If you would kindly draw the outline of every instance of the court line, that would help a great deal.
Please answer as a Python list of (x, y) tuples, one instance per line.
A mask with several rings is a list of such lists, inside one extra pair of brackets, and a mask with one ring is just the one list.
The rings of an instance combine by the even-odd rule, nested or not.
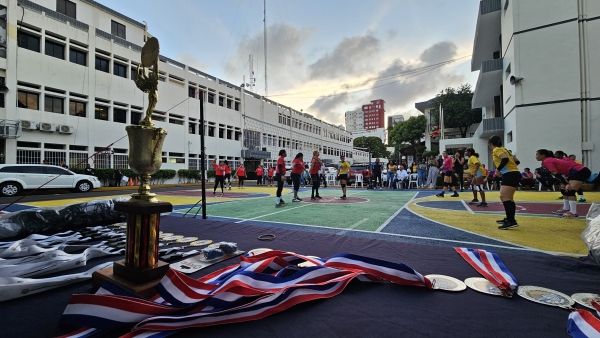
[(461, 198), (461, 201), (467, 211), (472, 214), (476, 214), (475, 213), (468, 205), (465, 201), (466, 200), (462, 200)]
[(343, 235), (347, 233), (347, 230), (351, 230), (355, 229), (356, 228), (360, 225), (364, 223), (370, 219), (367, 218), (365, 218), (355, 223), (346, 229), (346, 230), (342, 231), (336, 233), (336, 235)]
[[(491, 244), (476, 242), (429, 237), (419, 236), (400, 234), (380, 232), (378, 235), (417, 239), (451, 243), (459, 243), (478, 246), (485, 246), (521, 251), (528, 251), (553, 255), (559, 255), (575, 257), (582, 257), (586, 255), (582, 255), (564, 252), (546, 251), (538, 249), (520, 246), (512, 243), (488, 237), (483, 235), (475, 234), (475, 235), (494, 240), (494, 241), (507, 243), (516, 246), (506, 246), (495, 244)], [(368, 234), (375, 234), (371, 231), (354, 229), (347, 229), (334, 227), (330, 227), (292, 223), (288, 223), (273, 221), (259, 220), (257, 222), (297, 226), (302, 227), (324, 229), (333, 229), (346, 230), (346, 232), (356, 232)], [(211, 218), (221, 218), (226, 220), (237, 219), (233, 217), (217, 216), (211, 216)], [(269, 225), (260, 225), (264, 227)], [(461, 229), (456, 229), (459, 230), (466, 231)], [(433, 222), (437, 223), (439, 222), (433, 221)]]
[(381, 232), (391, 221), (393, 219), (404, 209), (405, 209), (408, 204), (415, 199), (419, 192), (416, 192), (414, 196), (408, 201), (398, 210), (391, 216), (380, 226), (374, 231), (378, 233)]

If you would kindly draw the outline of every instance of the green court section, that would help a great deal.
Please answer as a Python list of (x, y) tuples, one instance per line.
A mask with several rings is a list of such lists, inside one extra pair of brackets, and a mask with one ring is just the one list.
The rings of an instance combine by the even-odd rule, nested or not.
[[(250, 199), (207, 206), (207, 215), (214, 216), (228, 217), (243, 220), (265, 221), (298, 224), (344, 229), (353, 229), (371, 231), (375, 231), (414, 196), (416, 192), (405, 192), (391, 193), (380, 191), (370, 191), (349, 189), (347, 195), (367, 200), (366, 202), (347, 204), (321, 204), (300, 202), (295, 204), (291, 202), (292, 194), (283, 195), (287, 205), (280, 208), (275, 208), (275, 197)], [(341, 189), (321, 189), (320, 196), (341, 196)], [(310, 192), (300, 192), (299, 197), (306, 200), (310, 200)], [(178, 213), (184, 213), (188, 210), (177, 210)], [(195, 213), (196, 209), (190, 212)]]

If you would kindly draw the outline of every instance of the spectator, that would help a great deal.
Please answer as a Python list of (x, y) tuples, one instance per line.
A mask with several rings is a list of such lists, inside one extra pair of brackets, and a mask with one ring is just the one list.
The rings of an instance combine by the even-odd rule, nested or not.
[(84, 174), (86, 175), (95, 176), (95, 173), (93, 167), (92, 169), (89, 163), (86, 166), (85, 171), (84, 169)]
[(123, 175), (120, 169), (121, 168), (116, 168), (118, 169), (115, 169), (113, 176), (115, 186), (121, 186), (121, 181), (123, 177)]
[(395, 184), (396, 173), (398, 169), (397, 165), (396, 165), (395, 161), (392, 160), (388, 163), (387, 168), (388, 172), (387, 173), (387, 178), (388, 182), (392, 182), (389, 186), (390, 189), (395, 189)]
[(413, 161), (410, 168), (410, 173), (417, 173), (418, 169), (418, 165), (416, 161)]
[(529, 185), (531, 190), (533, 190), (535, 185), (534, 175), (531, 172), (529, 168), (525, 168), (523, 173), (522, 174), (522, 178), (520, 183), (523, 190), (526, 185)]
[(67, 164), (66, 166), (66, 162), (64, 160), (62, 161), (61, 162), (60, 166), (66, 169), (70, 168), (68, 166)]
[(429, 168), (429, 172), (427, 176), (427, 181), (425, 182), (425, 186), (429, 189), (434, 189), (436, 186), (437, 182), (437, 178), (439, 170), (438, 162), (435, 157), (435, 156), (432, 155), (427, 163)]
[(417, 166), (418, 181), (418, 185), (420, 189), (425, 187), (425, 183), (427, 171), (427, 164), (425, 160), (425, 158), (422, 158), (420, 162)]
[(375, 158), (377, 159), (373, 165), (372, 172), (372, 179), (373, 189), (377, 189), (377, 184), (379, 184), (379, 190), (382, 190), (382, 185), (383, 187), (382, 180), (382, 169), (383, 167), (381, 163), (379, 158)]
[(41, 164), (48, 165), (49, 165), (49, 164), (48, 160), (44, 159)]
[(406, 189), (408, 188), (409, 174), (403, 165), (400, 165), (400, 166), (397, 172), (397, 182), (400, 182), (400, 189)]
[(264, 171), (262, 166), (260, 165), (258, 165), (255, 171), (256, 176), (257, 180), (257, 186), (261, 186), (263, 182), (263, 171)]

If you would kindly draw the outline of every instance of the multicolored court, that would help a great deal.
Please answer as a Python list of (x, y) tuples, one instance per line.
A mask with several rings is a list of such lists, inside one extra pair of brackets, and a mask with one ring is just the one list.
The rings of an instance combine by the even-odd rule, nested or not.
[[(222, 194), (218, 193), (213, 196), (212, 190), (206, 192), (208, 218), (221, 221), (308, 230), (313, 233), (332, 233), (405, 242), (449, 246), (466, 246), (525, 252), (546, 252), (570, 255), (587, 255), (587, 249), (579, 236), (585, 227), (585, 216), (578, 219), (560, 219), (551, 212), (562, 207), (562, 201), (557, 200), (559, 193), (519, 191), (516, 195), (518, 228), (508, 230), (498, 230), (496, 220), (504, 218), (504, 210), (496, 191), (487, 192), (488, 208), (480, 208), (468, 203), (472, 198), (472, 192), (463, 192), (459, 198), (448, 197), (442, 198), (434, 196), (438, 191), (427, 190), (375, 191), (361, 188), (348, 189), (347, 200), (340, 199), (341, 191), (339, 187), (320, 188), (321, 200), (310, 200), (310, 187), (301, 189), (299, 195), (304, 201), (293, 204), (291, 190), (286, 187), (283, 198), (287, 205), (281, 208), (275, 208), (275, 187), (249, 187), (241, 189), (234, 188)], [(173, 189), (157, 191), (160, 200), (170, 202), (175, 206), (172, 215), (200, 218), (201, 189)], [(14, 211), (36, 207), (53, 207), (89, 201), (97, 198), (58, 199), (13, 205), (7, 211)], [(586, 196), (588, 203), (578, 203), (578, 214), (585, 215), (593, 202), (600, 202), (600, 193), (588, 192)], [(128, 193), (103, 197), (127, 197)]]

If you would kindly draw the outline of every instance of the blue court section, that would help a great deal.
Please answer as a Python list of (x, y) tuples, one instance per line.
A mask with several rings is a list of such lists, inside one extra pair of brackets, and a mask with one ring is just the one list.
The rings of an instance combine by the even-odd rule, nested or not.
[[(467, 210), (464, 205), (461, 201), (448, 201), (440, 199), (440, 201), (422, 201), (415, 204), (419, 206), (440, 209), (459, 211), (467, 211)], [(419, 193), (419, 197), (424, 197), (420, 195)]]

